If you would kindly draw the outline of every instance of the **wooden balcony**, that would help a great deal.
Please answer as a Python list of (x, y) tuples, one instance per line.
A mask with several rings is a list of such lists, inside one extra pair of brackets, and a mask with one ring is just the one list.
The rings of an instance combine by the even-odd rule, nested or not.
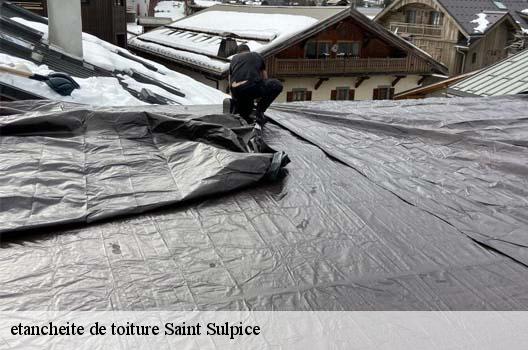
[(430, 72), (430, 67), (422, 60), (418, 60), (409, 56), (408, 58), (354, 58), (300, 59), (275, 59), (268, 63), (268, 70), (272, 75), (279, 76), (295, 76), (318, 75), (340, 75), (398, 73), (425, 73)]
[(442, 27), (437, 25), (415, 24), (411, 23), (391, 22), (390, 25), (390, 32), (396, 32), (396, 30), (398, 34), (406, 34), (424, 37), (437, 38), (441, 38), (443, 34)]

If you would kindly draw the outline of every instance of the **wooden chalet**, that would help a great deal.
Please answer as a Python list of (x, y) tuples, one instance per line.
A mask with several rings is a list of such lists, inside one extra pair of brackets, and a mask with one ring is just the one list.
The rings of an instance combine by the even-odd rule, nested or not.
[(469, 1), (451, 0), (396, 0), (375, 17), (375, 21), (427, 52), (437, 60), (448, 66), (451, 75), (461, 74), (480, 69), (503, 59), (507, 57), (512, 48), (516, 46), (515, 42), (522, 34), (521, 28), (528, 28), (527, 15), (521, 11), (519, 1), (509, 0), (500, 1), (482, 0)]

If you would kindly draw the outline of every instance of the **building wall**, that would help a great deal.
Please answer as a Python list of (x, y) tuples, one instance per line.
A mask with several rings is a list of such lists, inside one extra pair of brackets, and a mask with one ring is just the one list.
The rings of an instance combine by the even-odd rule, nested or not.
[[(355, 88), (355, 84), (358, 78), (354, 77), (339, 77), (331, 78), (327, 81), (323, 82), (321, 86), (316, 90), (314, 88), (319, 79), (317, 78), (288, 78), (283, 81), (284, 89), (280, 96), (278, 97), (277, 102), (286, 102), (287, 96), (287, 92), (295, 88), (305, 88), (312, 92), (312, 100), (317, 101), (331, 100), (331, 91), (339, 87), (348, 87), (355, 90), (355, 100), (371, 100), (373, 97), (373, 90), (379, 87), (390, 87), (395, 78), (393, 75), (381, 75), (379, 76), (371, 76), (370, 79), (364, 80), (358, 88)], [(400, 80), (395, 87), (395, 94), (418, 87), (418, 81), (423, 77), (416, 75), (410, 75)]]
[(397, 7), (378, 20), (379, 23), (390, 29), (390, 24), (396, 22), (406, 22), (406, 11), (411, 10), (415, 10), (423, 15), (417, 17), (417, 24), (428, 24), (430, 11), (442, 12), (443, 16), (441, 27), (442, 31), (441, 36), (433, 38), (414, 35), (412, 42), (421, 49), (429, 53), (432, 57), (448, 66), (451, 75), (459, 74), (461, 69), (460, 65), (459, 56), (455, 47), (460, 35), (460, 31), (454, 20), (437, 5), (435, 1), (431, 0), (400, 0)]
[[(83, 31), (91, 34), (116, 45), (126, 47), (126, 0), (81, 0), (81, 9), (82, 15)], [(120, 3), (123, 5), (118, 5)]]
[[(425, 13), (432, 10), (443, 13), (442, 33), (441, 37), (435, 38), (414, 35), (412, 42), (419, 47), (430, 54), (437, 60), (448, 66), (450, 75), (455, 75), (483, 68), (496, 62), (506, 57), (507, 53), (506, 47), (509, 39), (513, 32), (511, 25), (506, 22), (504, 22), (491, 31), (487, 32), (485, 37), (469, 49), (464, 60), (464, 56), (455, 46), (463, 36), (459, 28), (454, 20), (449, 14), (445, 12), (432, 0), (399, 0), (398, 6), (377, 21), (389, 29), (392, 22), (406, 22), (406, 11), (412, 9)], [(417, 23), (427, 24), (429, 19), (426, 15), (421, 16), (417, 16)], [(476, 60), (473, 62), (473, 53), (476, 53)]]
[[(505, 49), (505, 43), (507, 43), (510, 38), (511, 31), (506, 21), (495, 27), (492, 31), (488, 32), (486, 36), (470, 47), (466, 60), (464, 72), (470, 72), (490, 65), (507, 57), (507, 49)], [(475, 53), (475, 60), (473, 60), (473, 56)]]

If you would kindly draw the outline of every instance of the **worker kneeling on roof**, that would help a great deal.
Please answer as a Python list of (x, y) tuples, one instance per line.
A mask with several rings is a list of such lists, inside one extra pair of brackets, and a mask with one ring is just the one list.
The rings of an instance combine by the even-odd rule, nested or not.
[(258, 99), (255, 115), (257, 124), (265, 124), (265, 118), (264, 113), (271, 104), (282, 91), (283, 87), (281, 82), (275, 79), (268, 79), (264, 60), (260, 54), (255, 52), (251, 52), (247, 45), (243, 44), (238, 46), (237, 53), (232, 59), (230, 64), (229, 75), (230, 90), (235, 104), (235, 112), (239, 113), (246, 121), (251, 121), (250, 116), (254, 107), (254, 102)]

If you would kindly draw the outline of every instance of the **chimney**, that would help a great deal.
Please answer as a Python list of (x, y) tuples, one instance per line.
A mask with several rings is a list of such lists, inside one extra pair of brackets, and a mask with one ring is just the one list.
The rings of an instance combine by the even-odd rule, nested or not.
[(83, 55), (82, 38), (81, 0), (47, 0), (49, 35), (48, 39), (50, 46), (66, 53), (72, 56), (82, 59)]
[(220, 44), (217, 56), (219, 57), (226, 58), (231, 56), (237, 53), (237, 47), (238, 47), (237, 43), (235, 39), (230, 37), (224, 37), (226, 38), (222, 38), (222, 40)]

